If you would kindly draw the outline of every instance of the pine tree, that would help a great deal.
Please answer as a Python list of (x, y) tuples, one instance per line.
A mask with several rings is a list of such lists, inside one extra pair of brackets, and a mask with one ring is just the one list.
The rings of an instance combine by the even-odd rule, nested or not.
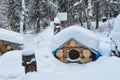
[(0, 27), (4, 28), (8, 28), (8, 26), (7, 13), (6, 14), (7, 11), (7, 6), (6, 8), (7, 2), (7, 0), (0, 0)]
[(19, 31), (20, 25), (20, 15), (21, 5), (21, 1), (19, 0), (8, 0), (8, 6), (7, 4), (8, 11), (7, 16), (9, 23), (9, 27), (10, 25), (11, 30), (16, 31), (20, 32)]

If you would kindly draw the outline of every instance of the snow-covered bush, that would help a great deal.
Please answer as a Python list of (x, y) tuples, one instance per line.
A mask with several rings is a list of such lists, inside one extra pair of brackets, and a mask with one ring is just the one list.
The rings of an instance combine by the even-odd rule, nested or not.
[[(115, 55), (119, 57), (120, 57), (120, 36), (119, 38), (120, 34), (120, 21), (119, 23), (120, 19), (120, 13), (115, 20), (114, 25), (114, 27), (112, 31), (111, 32), (110, 37), (112, 41), (111, 47), (112, 46), (111, 48), (114, 54)], [(113, 48), (113, 46), (114, 46), (114, 47)]]
[(108, 20), (105, 22), (99, 22), (99, 28), (96, 30), (99, 32), (106, 32), (104, 31), (109, 32), (113, 29), (113, 20)]

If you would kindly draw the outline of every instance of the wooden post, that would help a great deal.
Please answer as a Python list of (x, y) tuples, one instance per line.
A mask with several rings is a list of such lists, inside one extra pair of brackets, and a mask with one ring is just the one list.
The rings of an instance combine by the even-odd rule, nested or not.
[(25, 74), (29, 72), (37, 71), (37, 66), (36, 61), (35, 54), (30, 54), (32, 55), (22, 55), (22, 64), (25, 68)]

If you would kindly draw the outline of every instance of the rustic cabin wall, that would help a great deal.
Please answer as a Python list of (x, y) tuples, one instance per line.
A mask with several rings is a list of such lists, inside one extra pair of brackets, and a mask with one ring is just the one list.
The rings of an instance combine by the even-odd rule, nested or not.
[(14, 50), (18, 50), (22, 49), (20, 46), (20, 44), (18, 44), (6, 41), (0, 41), (0, 52), (3, 54), (8, 51)]

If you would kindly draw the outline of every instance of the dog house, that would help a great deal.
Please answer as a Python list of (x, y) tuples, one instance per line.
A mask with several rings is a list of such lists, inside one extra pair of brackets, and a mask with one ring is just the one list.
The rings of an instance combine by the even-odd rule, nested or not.
[(22, 34), (12, 31), (7, 30), (0, 28), (0, 51), (1, 55), (8, 51), (15, 50), (20, 50), (23, 43), (23, 38)]
[(57, 34), (56, 34), (52, 40), (52, 42), (55, 42), (52, 45), (53, 54), (56, 58), (65, 63), (87, 63), (93, 61), (95, 61), (100, 55), (101, 57), (101, 55), (98, 50), (99, 42), (99, 40), (96, 35), (92, 32), (86, 29), (81, 27), (82, 26), (73, 26), (69, 27), (63, 30)]

